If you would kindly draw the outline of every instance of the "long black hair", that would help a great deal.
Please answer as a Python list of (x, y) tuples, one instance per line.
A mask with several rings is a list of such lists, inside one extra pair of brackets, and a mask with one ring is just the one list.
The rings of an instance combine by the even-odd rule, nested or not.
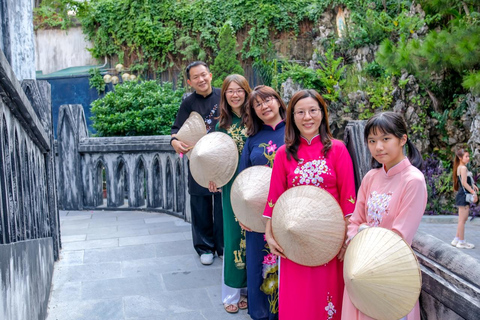
[[(407, 156), (412, 165), (421, 170), (423, 166), (423, 160), (421, 154), (413, 143), (408, 139), (407, 126), (403, 118), (400, 114), (393, 112), (383, 112), (375, 115), (368, 120), (364, 130), (364, 138), (366, 143), (368, 144), (368, 137), (371, 133), (376, 134), (377, 129), (385, 134), (391, 134), (400, 139), (405, 135), (407, 136), (407, 141), (406, 145), (407, 149)], [(372, 157), (371, 164), (372, 168), (380, 168), (383, 166)]]

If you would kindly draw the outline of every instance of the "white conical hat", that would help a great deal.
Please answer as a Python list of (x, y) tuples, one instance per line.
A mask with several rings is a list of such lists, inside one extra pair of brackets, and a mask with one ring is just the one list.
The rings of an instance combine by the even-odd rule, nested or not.
[(244, 225), (253, 231), (261, 233), (265, 233), (265, 219), (262, 218), (267, 200), (272, 172), (271, 168), (267, 166), (252, 166), (242, 171), (236, 178), (232, 185), (230, 197), (232, 208), (237, 219)]
[[(205, 123), (203, 118), (198, 112), (192, 111), (189, 116), (177, 133), (176, 138), (193, 148), (200, 139), (207, 134)], [(191, 152), (191, 148), (190, 151), (185, 155), (189, 156)]]
[(408, 314), (414, 307), (420, 295), (422, 281), (420, 268), (413, 250), (400, 236), (393, 231), (378, 227), (370, 227), (358, 233), (349, 244), (345, 255), (344, 270), (344, 278), (347, 292), (354, 306), (369, 317), (380, 320), (400, 319)]
[(190, 169), (192, 176), (198, 184), (206, 188), (209, 186), (209, 181), (213, 181), (218, 187), (221, 187), (229, 182), (234, 175), (238, 165), (238, 150), (236, 144), (230, 136), (224, 133), (218, 132), (213, 132), (202, 137), (195, 145), (189, 157), (190, 163)]
[(280, 197), (275, 205), (272, 216), (272, 228), (275, 239), (283, 249), (287, 258), (297, 263), (307, 266), (317, 266), (327, 263), (337, 255), (344, 241), (345, 233), (345, 221), (340, 206), (330, 193), (318, 187), (312, 186), (299, 186), (287, 190)]

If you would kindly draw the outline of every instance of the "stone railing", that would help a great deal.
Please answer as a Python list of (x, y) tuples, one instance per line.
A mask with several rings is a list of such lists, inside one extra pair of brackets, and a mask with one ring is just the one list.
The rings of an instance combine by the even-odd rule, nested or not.
[(101, 138), (88, 136), (82, 105), (64, 105), (60, 107), (57, 135), (57, 148), (59, 168), (58, 178), (60, 207), (66, 210), (98, 209), (103, 210), (144, 210), (166, 212), (190, 220), (189, 206), (186, 205), (189, 200), (186, 175), (188, 162), (180, 158), (169, 144), (170, 136), (117, 137)]
[[(456, 249), (442, 241), (430, 235), (418, 231), (412, 242), (412, 247), (418, 259), (422, 273), (422, 289), (420, 300), (422, 319), (443, 320), (469, 319), (473, 320), (479, 319), (480, 311), (480, 262)], [(370, 168), (370, 154), (363, 138), (363, 130), (367, 121), (350, 121), (346, 127), (344, 140), (351, 155), (354, 164), (357, 189), (361, 180)]]
[(1, 49), (0, 52), (0, 216), (0, 290), (0, 319), (45, 319), (50, 289), (54, 261), (59, 258), (60, 242), (59, 216), (57, 205), (55, 171), (55, 158), (53, 150), (53, 133), (50, 94), (50, 85), (45, 81), (24, 80), (21, 86)]

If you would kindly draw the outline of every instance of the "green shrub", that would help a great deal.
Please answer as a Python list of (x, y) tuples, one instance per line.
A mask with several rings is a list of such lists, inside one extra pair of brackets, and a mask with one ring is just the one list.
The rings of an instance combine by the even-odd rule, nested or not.
[(223, 81), (228, 75), (233, 74), (237, 74), (244, 75), (244, 71), (240, 63), (237, 59), (236, 40), (232, 29), (229, 23), (226, 23), (222, 28), (219, 35), (219, 47), (220, 49), (214, 61), (214, 63), (211, 67), (211, 71), (214, 79), (213, 84), (214, 87), (221, 87)]
[(168, 82), (161, 84), (153, 80), (139, 83), (131, 81), (116, 85), (114, 91), (107, 93), (104, 97), (93, 102), (91, 110), (92, 114), (93, 127), (97, 130), (97, 136), (128, 136), (151, 135), (168, 135), (179, 107), (184, 90), (182, 89), (173, 90), (173, 85)]

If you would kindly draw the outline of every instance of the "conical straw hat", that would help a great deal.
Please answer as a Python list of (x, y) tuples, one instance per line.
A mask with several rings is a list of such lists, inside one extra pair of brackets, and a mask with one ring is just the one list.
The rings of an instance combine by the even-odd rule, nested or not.
[(190, 161), (190, 170), (193, 177), (197, 183), (207, 189), (211, 180), (219, 187), (221, 187), (229, 182), (234, 175), (238, 165), (238, 150), (236, 144), (230, 136), (224, 133), (218, 132), (214, 132), (204, 136), (198, 141), (193, 149), (189, 159)]
[(271, 168), (267, 166), (253, 166), (244, 170), (238, 175), (233, 183), (230, 196), (232, 208), (237, 219), (244, 225), (253, 231), (261, 233), (265, 233), (265, 219), (262, 218), (267, 200), (272, 172)]
[(341, 208), (335, 199), (326, 191), (316, 186), (298, 186), (285, 191), (280, 197), (276, 203), (273, 211), (272, 220), (273, 233), (276, 240), (283, 249), (287, 258), (297, 263), (307, 266), (317, 266), (327, 263), (337, 255), (344, 241), (345, 233), (345, 223)]
[(406, 242), (395, 232), (379, 227), (371, 227), (360, 232), (353, 238), (348, 247), (345, 255), (344, 270), (344, 278), (347, 292), (354, 306), (369, 317), (380, 320), (400, 319), (408, 314), (414, 307), (419, 297), (421, 289), (421, 271), (414, 252)]
[[(200, 139), (207, 134), (205, 123), (203, 118), (198, 112), (192, 111), (189, 116), (177, 133), (176, 138), (193, 148)], [(189, 157), (191, 153), (191, 148), (190, 151), (185, 154)]]

